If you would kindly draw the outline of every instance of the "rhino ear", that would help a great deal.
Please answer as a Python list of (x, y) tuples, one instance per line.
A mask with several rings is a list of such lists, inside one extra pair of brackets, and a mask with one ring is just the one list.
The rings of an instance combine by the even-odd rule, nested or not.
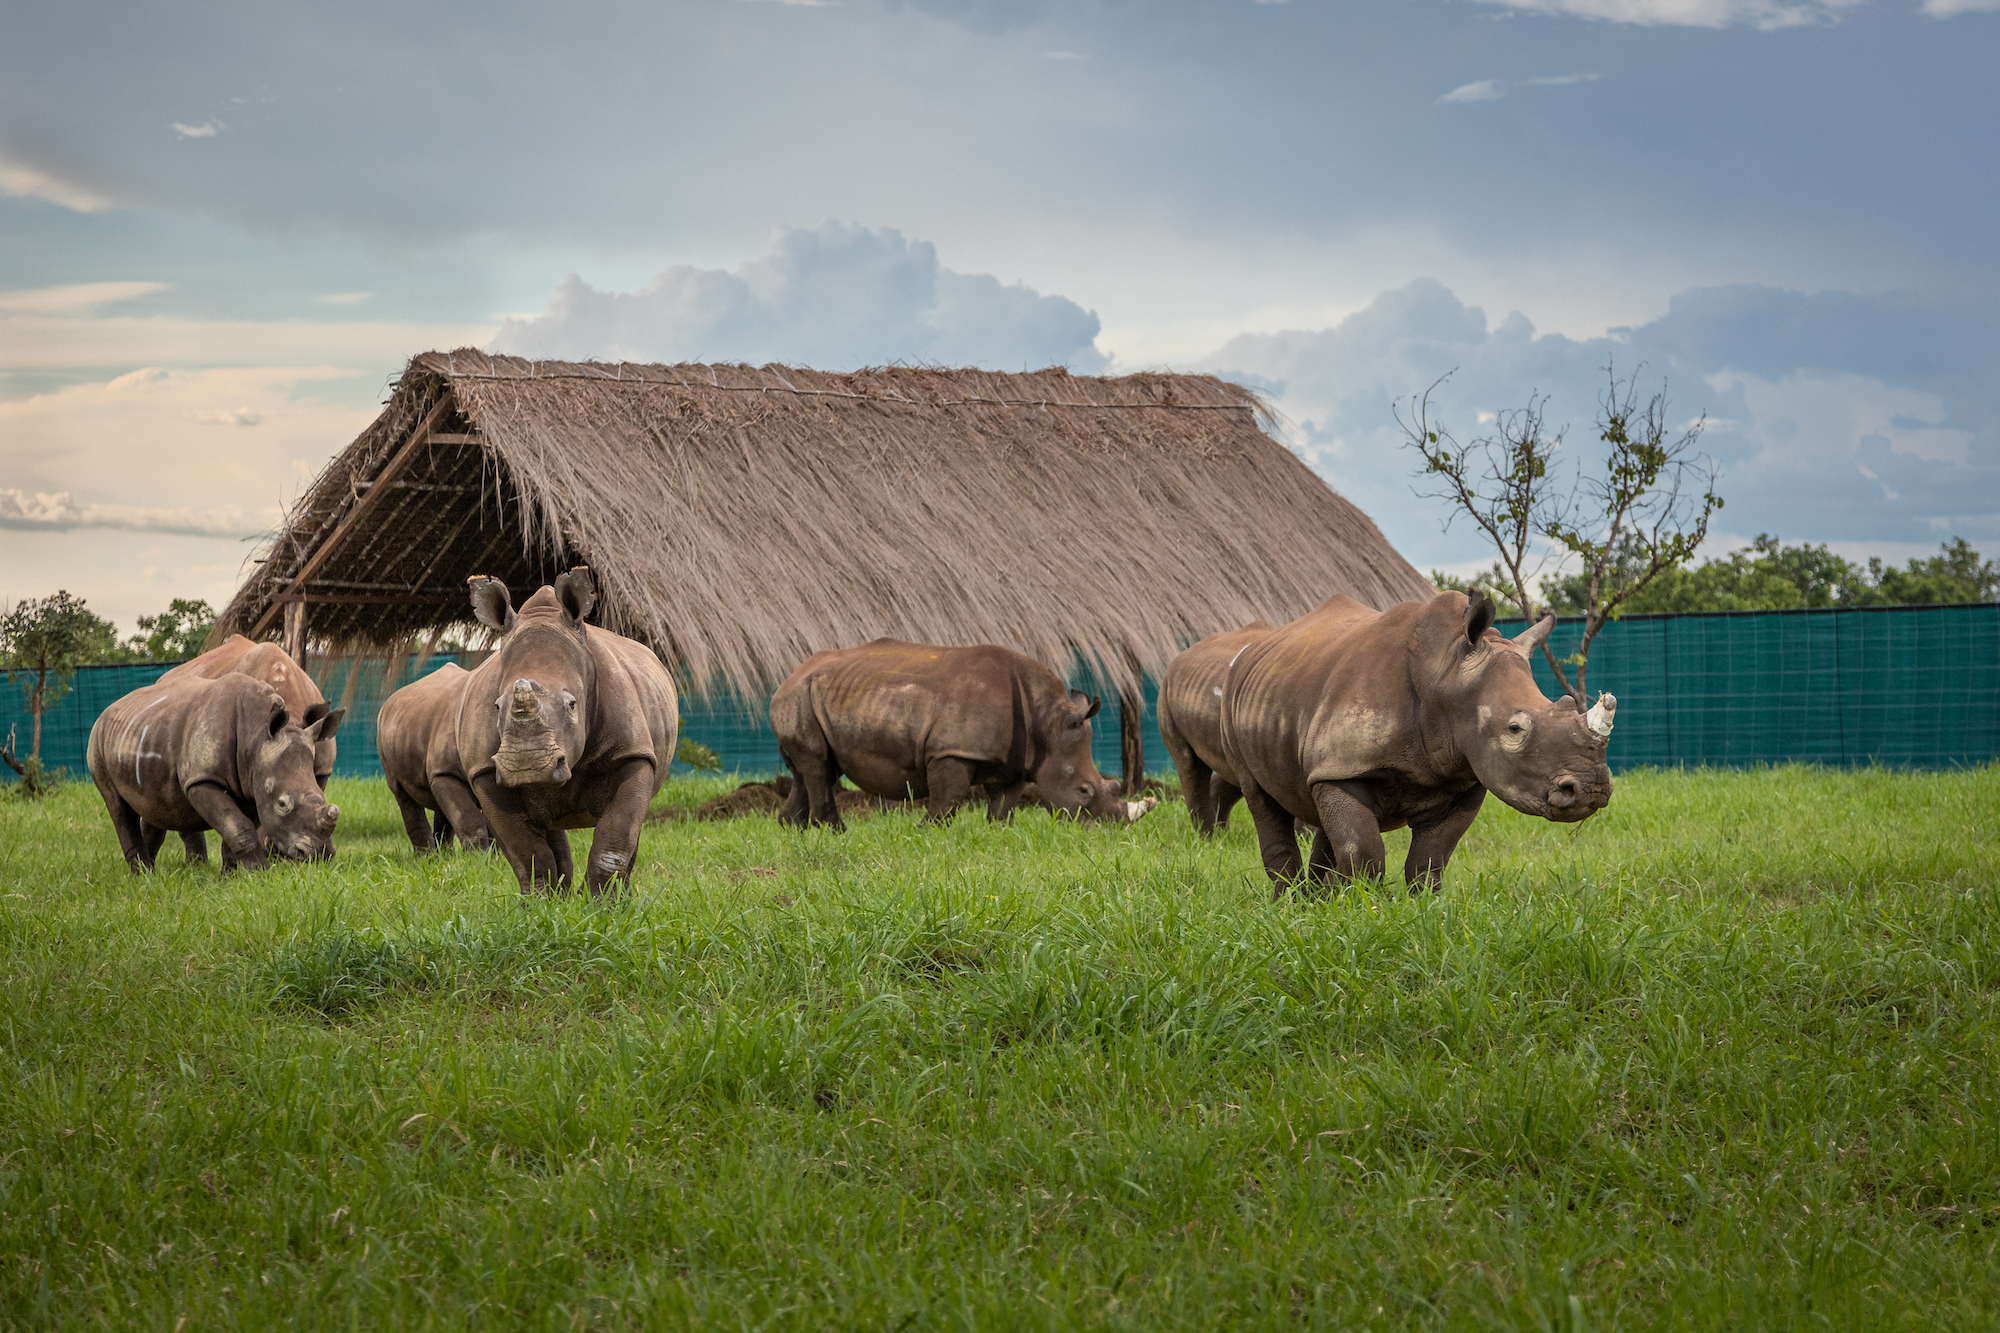
[(1091, 696), (1077, 690), (1071, 690), (1068, 695), (1071, 706), (1071, 720), (1078, 725), (1088, 721), (1097, 714), (1101, 707), (1101, 697)]
[(331, 708), (324, 703), (312, 705), (307, 709), (305, 728), (309, 737), (316, 742), (333, 738), (347, 710), (343, 708)]
[(1494, 623), (1495, 609), (1491, 600), (1484, 591), (1475, 591), (1468, 602), (1464, 619), (1465, 635), (1468, 645), (1478, 645), (1486, 631)]
[(289, 714), (282, 700), (273, 694), (270, 699), (270, 709), (267, 721), (268, 736), (275, 738), (288, 726), (290, 721)]
[(595, 607), (596, 593), (593, 574), (588, 566), (577, 566), (557, 577), (554, 582), (554, 589), (568, 616), (573, 622), (582, 622)]
[(502, 581), (481, 574), (468, 577), (469, 594), (476, 619), (489, 628), (505, 633), (513, 627), (515, 616), (508, 590)]

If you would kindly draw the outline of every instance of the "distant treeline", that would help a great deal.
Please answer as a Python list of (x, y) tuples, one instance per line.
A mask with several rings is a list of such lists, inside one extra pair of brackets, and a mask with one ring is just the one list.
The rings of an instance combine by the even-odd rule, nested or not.
[[(1984, 561), (1963, 537), (1943, 543), (1937, 556), (1912, 560), (1900, 570), (1875, 557), (1860, 565), (1833, 553), (1824, 545), (1787, 545), (1764, 533), (1747, 548), (1694, 565), (1664, 571), (1619, 608), (1619, 614), (1773, 610), (1795, 608), (1969, 603), (2000, 600), (2000, 561)], [(1508, 584), (1497, 563), (1488, 575), (1464, 579), (1434, 571), (1431, 579), (1438, 587), (1465, 591), (1483, 587), (1499, 605), (1503, 615), (1522, 615), (1512, 596), (1500, 593)], [(1588, 594), (1582, 576), (1558, 576), (1543, 580), (1540, 591), (1547, 607), (1562, 615), (1582, 613)], [(1638, 558), (1637, 550), (1623, 550), (1618, 560), (1628, 563)]]

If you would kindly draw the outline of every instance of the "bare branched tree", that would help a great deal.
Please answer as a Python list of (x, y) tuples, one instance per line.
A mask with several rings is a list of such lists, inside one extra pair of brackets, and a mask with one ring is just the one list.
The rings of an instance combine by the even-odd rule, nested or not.
[[(1665, 384), (1641, 406), (1637, 394), (1639, 371), (1625, 381), (1607, 364), (1607, 390), (1600, 399), (1596, 434), (1606, 449), (1601, 473), (1579, 464), (1565, 492), (1552, 469), (1567, 428), (1548, 435), (1543, 413), (1547, 398), (1531, 393), (1527, 407), (1498, 415), (1495, 434), (1463, 445), (1433, 422), (1430, 398), (1443, 379), (1410, 401), (1408, 421), (1396, 411), (1408, 445), (1418, 450), (1425, 462), (1419, 477), (1440, 477), (1438, 488), (1418, 494), (1449, 503), (1446, 529), (1460, 514), (1471, 518), (1493, 544), (1515, 600), (1531, 620), (1538, 616), (1529, 580), (1539, 583), (1550, 561), (1578, 560), (1585, 588), (1583, 633), (1576, 655), (1558, 661), (1545, 643), (1543, 653), (1562, 688), (1586, 709), (1588, 653), (1597, 634), (1630, 598), (1663, 572), (1685, 563), (1705, 538), (1712, 513), (1723, 507), (1714, 460), (1694, 451), (1705, 425), (1705, 414), (1677, 432), (1669, 423)], [(1574, 681), (1562, 668), (1575, 666)]]

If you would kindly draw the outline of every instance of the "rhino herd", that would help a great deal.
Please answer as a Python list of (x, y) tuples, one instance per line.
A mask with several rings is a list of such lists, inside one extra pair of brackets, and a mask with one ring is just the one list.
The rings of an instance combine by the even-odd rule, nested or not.
[[(1258, 622), (1196, 643), (1171, 662), (1160, 683), (1159, 724), (1196, 829), (1210, 836), (1240, 800), (1254, 822), (1263, 865), (1278, 894), (1299, 883), (1382, 875), (1385, 830), (1412, 828), (1405, 878), (1413, 890), (1435, 886), (1489, 791), (1519, 811), (1567, 823), (1607, 805), (1612, 786), (1605, 755), (1615, 702), (1608, 694), (1587, 711), (1539, 693), (1528, 662), (1554, 623), (1549, 617), (1510, 641), (1494, 630), (1491, 601), (1453, 592), (1377, 612), (1341, 595), (1283, 627)], [(575, 880), (568, 830), (594, 830), (582, 882), (595, 895), (631, 882), (642, 823), (677, 748), (679, 699), (661, 660), (646, 646), (586, 622), (597, 600), (589, 569), (575, 568), (516, 607), (499, 580), (469, 579), (473, 615), (498, 636), (494, 652), (472, 672), (450, 665), (396, 692), (380, 708), (377, 739), (382, 768), (414, 848), (498, 846), (524, 891), (566, 888)], [(992, 820), (1006, 820), (1032, 783), (1048, 806), (1077, 816), (1136, 821), (1154, 802), (1132, 800), (1093, 766), (1090, 723), (1101, 701), (1068, 688), (1050, 667), (1001, 646), (952, 648), (881, 639), (808, 657), (772, 696), (770, 720), (794, 783), (780, 819), (791, 826), (842, 828), (834, 794), (843, 778), (876, 797), (924, 800), (927, 822), (943, 821), (978, 789)], [(151, 869), (166, 832), (180, 833), (191, 859), (206, 858), (206, 830), (219, 833), (223, 868), (331, 858), (339, 810), (324, 799), (341, 716), (281, 648), (237, 637), (110, 705), (91, 730), (87, 762), (132, 871)], [(1300, 858), (1299, 830), (1312, 831), (1310, 855)]]

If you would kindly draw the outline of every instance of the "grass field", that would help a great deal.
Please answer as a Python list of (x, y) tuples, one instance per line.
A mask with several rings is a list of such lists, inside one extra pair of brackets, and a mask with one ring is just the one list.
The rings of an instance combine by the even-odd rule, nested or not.
[[(1246, 822), (1204, 847), (1175, 806), (1130, 829), (1060, 823), (1039, 812), (993, 828), (975, 811), (934, 832), (898, 813), (854, 822), (845, 836), (785, 832), (771, 820), (649, 825), (634, 895), (619, 905), (520, 898), (502, 861), (478, 855), (414, 859), (381, 785), (336, 781), (343, 833), (337, 862), (227, 877), (163, 851), (159, 875), (130, 878), (93, 790), (78, 784), (43, 804), (0, 799), (0, 1325), (196, 1330), (233, 1327), (1196, 1328), (1990, 1328), (2000, 1324), (2000, 768), (1948, 774), (1644, 773), (1623, 777), (1611, 809), (1579, 827), (1549, 826), (1488, 803), (1436, 897), (1412, 901), (1396, 882), (1273, 906)], [(661, 800), (690, 806), (724, 784), (677, 780)]]

